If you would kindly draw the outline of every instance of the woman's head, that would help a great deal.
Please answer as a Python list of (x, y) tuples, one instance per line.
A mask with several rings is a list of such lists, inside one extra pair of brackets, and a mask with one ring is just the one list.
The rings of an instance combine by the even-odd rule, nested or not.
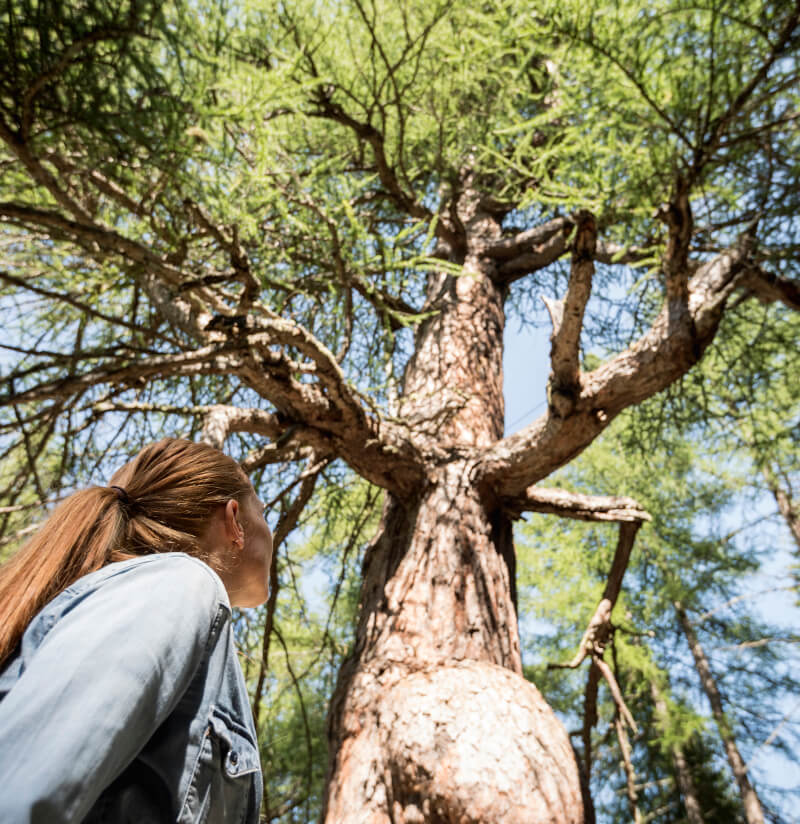
[(231, 500), (237, 500), (241, 506), (253, 491), (247, 476), (233, 459), (206, 444), (167, 438), (147, 446), (113, 475), (106, 493), (120, 517), (120, 532), (114, 554), (127, 556), (167, 551), (186, 552), (206, 560), (207, 550), (200, 539), (214, 512)]
[(11, 653), (30, 619), (49, 601), (78, 578), (113, 562), (159, 552), (184, 552), (204, 560), (221, 575), (235, 605), (252, 606), (266, 599), (273, 540), (260, 512), (262, 508), (245, 473), (234, 460), (206, 444), (168, 438), (149, 445), (115, 473), (107, 487), (96, 486), (77, 492), (63, 501), (39, 531), (0, 570), (0, 663)]

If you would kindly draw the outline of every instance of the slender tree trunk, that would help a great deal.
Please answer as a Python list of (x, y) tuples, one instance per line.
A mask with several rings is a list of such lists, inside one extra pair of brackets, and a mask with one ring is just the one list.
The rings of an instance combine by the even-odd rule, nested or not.
[(746, 817), (747, 824), (764, 824), (764, 817), (760, 802), (748, 776), (746, 765), (740, 754), (730, 725), (724, 713), (722, 699), (710, 668), (709, 662), (685, 611), (677, 602), (675, 606), (679, 622), (694, 658), (696, 667), (704, 690), (709, 700), (731, 769), (738, 785)]
[[(673, 743), (670, 747), (670, 753), (682, 802), (686, 811), (689, 824), (704, 824), (704, 821), (697, 793), (697, 789), (682, 748), (679, 744)], [(668, 715), (667, 705), (660, 691), (655, 683), (651, 682), (651, 693), (654, 703), (657, 717), (666, 722)]]
[(638, 796), (636, 788), (636, 776), (631, 757), (631, 749), (630, 744), (621, 715), (617, 712), (614, 723), (622, 758), (622, 765), (626, 778), (626, 794), (630, 813), (634, 824), (642, 824), (642, 817), (638, 805)]
[(800, 508), (794, 500), (791, 488), (781, 486), (777, 478), (770, 468), (765, 466), (763, 472), (766, 481), (776, 501), (780, 514), (784, 519), (793, 537), (799, 552), (800, 550)]
[[(536, 688), (523, 678), (516, 617), (512, 523), (488, 493), (475, 485), (472, 471), (478, 451), (503, 435), (502, 367), (503, 295), (483, 269), (477, 255), (466, 255), (465, 266), (472, 277), (431, 276), (428, 303), (438, 311), (418, 330), (416, 353), (406, 373), (400, 414), (415, 430), (436, 439), (441, 456), (428, 467), (426, 483), (406, 499), (386, 496), (380, 530), (365, 556), (360, 615), (353, 652), (342, 667), (329, 714), (330, 765), (323, 820), (329, 824), (408, 824), (415, 822), (522, 822), (550, 824), (583, 822), (579, 774), (568, 736)], [(482, 229), (492, 231), (492, 221), (487, 218)]]

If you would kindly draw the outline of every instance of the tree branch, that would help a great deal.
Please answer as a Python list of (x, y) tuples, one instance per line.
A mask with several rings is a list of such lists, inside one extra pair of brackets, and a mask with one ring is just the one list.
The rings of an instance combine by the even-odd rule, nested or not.
[(631, 752), (630, 745), (627, 734), (624, 727), (619, 713), (614, 720), (614, 724), (620, 748), (626, 780), (626, 794), (630, 811), (634, 824), (642, 824), (642, 820), (641, 813), (638, 807), (638, 800), (636, 786), (636, 777), (631, 758)]
[(611, 615), (621, 590), (622, 581), (630, 558), (636, 535), (641, 525), (641, 520), (632, 522), (626, 521), (620, 522), (619, 535), (614, 557), (602, 597), (587, 627), (574, 658), (568, 663), (547, 665), (552, 669), (576, 669), (589, 654), (601, 658), (613, 633), (613, 627), (611, 623)]
[(518, 513), (525, 511), (536, 512), (587, 521), (639, 522), (652, 520), (650, 516), (633, 498), (618, 496), (600, 496), (575, 493), (559, 488), (544, 488), (533, 486), (525, 490), (524, 495), (516, 499), (506, 498), (505, 505), (508, 510)]
[(586, 210), (575, 216), (575, 239), (572, 245), (571, 271), (566, 295), (563, 301), (544, 302), (550, 314), (553, 327), (551, 338), (551, 370), (548, 382), (548, 403), (551, 414), (565, 418), (574, 408), (580, 388), (580, 373), (579, 358), (580, 336), (585, 308), (590, 295), (594, 266), (593, 261), (596, 247), (597, 229), (594, 217)]
[[(13, 406), (34, 401), (53, 399), (62, 399), (81, 393), (92, 386), (107, 383), (123, 384), (136, 382), (159, 375), (228, 374), (235, 372), (241, 363), (234, 355), (222, 352), (217, 345), (179, 354), (158, 356), (123, 365), (114, 364), (100, 367), (81, 374), (45, 382), (36, 386), (16, 392), (11, 384), (6, 394), (0, 395), (0, 406)], [(5, 378), (6, 385), (13, 382)]]
[(584, 769), (587, 785), (590, 781), (592, 758), (591, 730), (598, 722), (597, 699), (600, 676), (600, 669), (591, 661), (584, 696), (584, 704), (583, 721), (581, 733), (584, 751)]
[(277, 569), (278, 551), (286, 538), (296, 526), (300, 516), (312, 495), (319, 475), (324, 466), (317, 466), (316, 458), (312, 456), (308, 462), (313, 471), (305, 473), (299, 492), (289, 506), (281, 515), (273, 534), (273, 552), (270, 570), (270, 584), (262, 642), (262, 650), (259, 666), (259, 673), (252, 706), (254, 720), (258, 731), (260, 724), (260, 709), (268, 669), (270, 645), (279, 588)]
[(764, 303), (781, 302), (790, 309), (800, 311), (800, 282), (780, 277), (772, 273), (767, 272), (760, 267), (750, 267), (742, 279), (742, 285), (748, 290), (759, 300)]
[(766, 78), (771, 68), (784, 52), (791, 45), (793, 35), (800, 19), (800, 3), (795, 0), (794, 7), (784, 22), (776, 40), (762, 64), (746, 85), (742, 88), (725, 113), (714, 121), (712, 132), (698, 149), (692, 171), (696, 174), (705, 161), (713, 154), (726, 130), (743, 108), (756, 89)]
[[(384, 134), (370, 123), (358, 121), (346, 112), (340, 104), (333, 102), (330, 89), (318, 87), (315, 94), (316, 111), (312, 112), (313, 116), (324, 118), (337, 122), (351, 129), (359, 139), (364, 141), (371, 147), (380, 181), (393, 203), (403, 212), (419, 220), (431, 221), (435, 220), (435, 215), (418, 201), (414, 193), (405, 191), (399, 181), (386, 155)], [(461, 246), (460, 239), (453, 230), (446, 225), (439, 219), (436, 223), (436, 236), (454, 248)]]
[(519, 233), (512, 237), (499, 240), (485, 249), (484, 254), (497, 262), (498, 266), (494, 279), (499, 285), (506, 286), (522, 277), (547, 266), (563, 255), (568, 249), (567, 239), (574, 225), (570, 218), (556, 218), (544, 224)]
[(138, 332), (147, 331), (147, 333), (162, 340), (168, 340), (155, 330), (143, 330), (141, 326), (130, 322), (124, 319), (107, 315), (80, 301), (71, 295), (58, 292), (35, 285), (28, 279), (20, 278), (0, 270), (0, 280), (44, 297), (58, 301), (74, 307), (88, 317), (93, 317), (113, 325), (117, 325)]
[(666, 279), (666, 288), (667, 300), (685, 302), (688, 298), (688, 278), (689, 274), (688, 255), (693, 232), (693, 221), (690, 200), (690, 184), (683, 176), (678, 176), (675, 182), (670, 202), (661, 205), (656, 213), (656, 217), (666, 224), (668, 231), (668, 242), (662, 262), (662, 266)]
[[(487, 247), (482, 253), (497, 263), (498, 269), (494, 279), (502, 285), (507, 285), (526, 275), (539, 270), (554, 262), (569, 250), (568, 239), (575, 225), (575, 218), (559, 217), (533, 228), (499, 240)], [(646, 247), (622, 247), (616, 244), (602, 241), (598, 238), (595, 243), (594, 260), (609, 265), (627, 265), (639, 263), (652, 258), (653, 250)]]

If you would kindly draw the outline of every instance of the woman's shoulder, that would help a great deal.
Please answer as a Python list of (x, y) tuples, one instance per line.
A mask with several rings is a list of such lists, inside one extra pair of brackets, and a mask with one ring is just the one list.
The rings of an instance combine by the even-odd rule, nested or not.
[(132, 577), (165, 578), (184, 581), (190, 584), (196, 582), (201, 586), (206, 585), (225, 593), (223, 584), (216, 572), (206, 562), (182, 552), (163, 552), (150, 554), (111, 563), (79, 579), (66, 588), (65, 592), (76, 592), (83, 588), (99, 586), (106, 582), (117, 581), (123, 576), (128, 580)]
[(166, 552), (146, 555), (109, 564), (78, 579), (63, 591), (39, 614), (50, 613), (50, 619), (59, 617), (79, 606), (83, 601), (96, 593), (113, 591), (116, 597), (124, 598), (128, 592), (143, 604), (173, 600), (186, 608), (193, 603), (199, 607), (220, 605), (231, 611), (227, 593), (221, 580), (211, 567), (199, 559), (183, 553)]

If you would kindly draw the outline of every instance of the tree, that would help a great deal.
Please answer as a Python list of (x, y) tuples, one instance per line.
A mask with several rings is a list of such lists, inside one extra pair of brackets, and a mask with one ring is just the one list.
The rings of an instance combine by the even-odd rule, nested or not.
[[(583, 817), (579, 772), (567, 735), (534, 686), (522, 679), (512, 524), (525, 510), (621, 522), (628, 554), (642, 513), (635, 501), (539, 488), (536, 484), (581, 453), (621, 411), (673, 386), (703, 357), (731, 313), (758, 298), (769, 326), (797, 309), (797, 104), (800, 3), (540, 3), (399, 2), (195, 3), (5, 0), (1, 55), (9, 69), (0, 81), (4, 309), (7, 319), (3, 439), (7, 507), (43, 502), (152, 432), (187, 431), (238, 453), (263, 487), (285, 502), (280, 534), (296, 524), (324, 467), (340, 464), (385, 492), (381, 523), (364, 557), (358, 623), (328, 713), (329, 768), (323, 815), (327, 821), (580, 821)], [(502, 353), (506, 316), (544, 292), (553, 326), (547, 411), (523, 431), (503, 438)], [(581, 369), (581, 343), (604, 357), (593, 369)], [(303, 463), (287, 490), (284, 464)], [(599, 612), (592, 638), (602, 637), (607, 621)]]

